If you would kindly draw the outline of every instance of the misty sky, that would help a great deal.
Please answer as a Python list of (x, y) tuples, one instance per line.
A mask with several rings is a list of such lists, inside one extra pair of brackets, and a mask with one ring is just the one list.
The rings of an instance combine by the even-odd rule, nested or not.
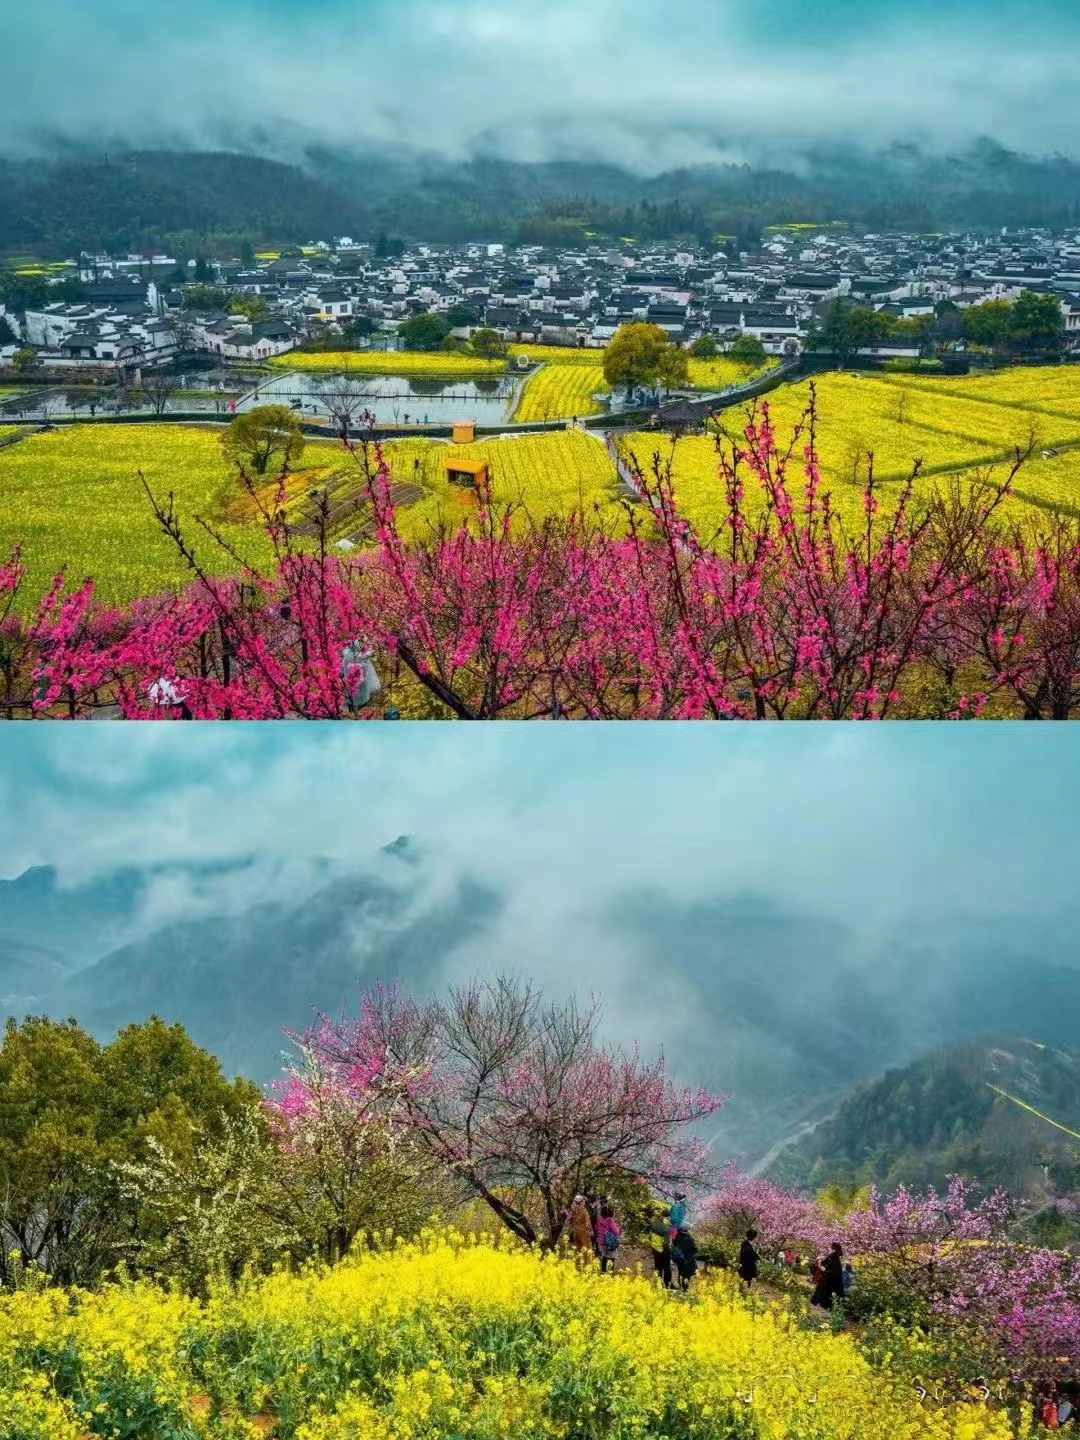
[(524, 159), (563, 157), (616, 160), (648, 171), (708, 159), (751, 159), (778, 149), (787, 155), (820, 138), (871, 143), (912, 138), (949, 147), (983, 134), (1032, 152), (1077, 151), (1080, 90), (1075, 83), (1080, 8), (1074, 0), (745, 0), (533, 0), (201, 0), (168, 6), (139, 0), (51, 0), (6, 6), (0, 57), (7, 148), (55, 136), (107, 144), (255, 146), (277, 153), (312, 142), (400, 144), (464, 155), (478, 149)]
[(560, 912), (567, 921), (646, 886), (686, 900), (750, 892), (837, 916), (855, 927), (967, 912), (1033, 917), (1074, 901), (1080, 853), (1080, 732), (1074, 727), (973, 726), (567, 727), (356, 726), (326, 728), (283, 724), (248, 727), (105, 726), (7, 727), (0, 770), (0, 876), (12, 877), (34, 864), (54, 864), (69, 880), (126, 866), (256, 857), (271, 885), (315, 857), (361, 863), (402, 833), (421, 839), (457, 874), (473, 874), (514, 896), (519, 916)]

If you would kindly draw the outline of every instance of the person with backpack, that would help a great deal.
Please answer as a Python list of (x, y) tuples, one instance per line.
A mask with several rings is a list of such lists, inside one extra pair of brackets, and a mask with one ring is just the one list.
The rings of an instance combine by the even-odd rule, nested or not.
[(596, 1227), (596, 1237), (601, 1273), (606, 1273), (609, 1267), (614, 1268), (615, 1259), (621, 1240), (621, 1228), (615, 1216), (614, 1207), (609, 1203), (604, 1203)]
[(669, 1216), (665, 1211), (656, 1214), (648, 1232), (648, 1238), (653, 1257), (655, 1271), (660, 1277), (665, 1289), (672, 1289), (672, 1257)]
[(678, 1231), (672, 1245), (672, 1253), (678, 1274), (681, 1290), (687, 1291), (698, 1268), (696, 1243), (690, 1231), (683, 1226)]
[(760, 1256), (754, 1243), (758, 1237), (755, 1229), (749, 1229), (740, 1247), (738, 1267), (738, 1273), (748, 1290), (758, 1276), (760, 1263)]

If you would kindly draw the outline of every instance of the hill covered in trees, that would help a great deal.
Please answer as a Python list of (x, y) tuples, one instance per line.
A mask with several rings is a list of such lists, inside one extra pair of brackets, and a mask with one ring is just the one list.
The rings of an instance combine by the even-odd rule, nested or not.
[(1037, 1116), (1034, 1110), (1066, 1126), (1080, 1128), (1080, 1051), (1012, 1037), (946, 1046), (855, 1089), (828, 1119), (780, 1154), (770, 1171), (780, 1182), (816, 1188), (834, 1182), (850, 1185), (872, 1183), (885, 1190), (900, 1184), (941, 1186), (952, 1173), (1044, 1202), (1080, 1188), (1080, 1142)]
[(73, 256), (83, 249), (121, 252), (166, 246), (170, 238), (187, 231), (208, 237), (244, 236), (256, 240), (293, 240), (351, 233), (362, 225), (362, 204), (296, 167), (249, 155), (160, 152), (140, 152), (108, 157), (69, 158), (55, 164), (0, 161), (0, 251), (23, 251), (46, 258)]
[(896, 145), (877, 155), (839, 146), (807, 154), (799, 168), (738, 165), (696, 166), (645, 178), (614, 165), (570, 161), (523, 163), (487, 158), (451, 162), (437, 155), (311, 150), (299, 166), (249, 154), (138, 151), (107, 156), (74, 153), (33, 161), (0, 160), (0, 250), (63, 258), (83, 248), (132, 249), (166, 247), (176, 235), (270, 243), (348, 235), (370, 241), (387, 232), (415, 240), (451, 242), (472, 239), (575, 246), (598, 237), (716, 242), (718, 235), (739, 246), (753, 245), (768, 224), (845, 221), (864, 228), (922, 230), (1035, 225), (1061, 227), (1080, 222), (1080, 163), (1065, 157), (1035, 158), (1011, 152), (987, 139), (959, 155), (935, 155), (911, 145)]

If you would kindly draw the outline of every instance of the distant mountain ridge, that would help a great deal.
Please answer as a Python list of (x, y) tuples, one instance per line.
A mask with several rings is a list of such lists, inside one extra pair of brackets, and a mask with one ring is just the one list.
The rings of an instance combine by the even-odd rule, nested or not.
[(612, 164), (564, 161), (521, 163), (484, 156), (456, 162), (434, 154), (311, 148), (297, 164), (248, 153), (131, 150), (106, 157), (68, 147), (51, 159), (0, 159), (0, 251), (66, 258), (82, 249), (135, 250), (163, 247), (177, 236), (243, 235), (254, 242), (279, 243), (347, 235), (368, 241), (387, 231), (415, 241), (492, 240), (582, 244), (586, 232), (650, 239), (695, 239), (710, 243), (717, 233), (736, 235), (746, 245), (768, 223), (844, 221), (874, 229), (998, 228), (1031, 225), (1060, 228), (1080, 222), (1080, 163), (1068, 157), (1030, 158), (984, 140), (958, 155), (935, 155), (911, 145), (895, 145), (872, 155), (849, 147), (816, 148), (787, 170), (781, 164), (692, 166), (651, 177), (641, 177)]
[[(1071, 961), (1074, 917), (1047, 918), (1043, 930), (999, 920), (921, 927), (911, 919), (870, 942), (846, 924), (752, 895), (690, 903), (642, 890), (592, 917), (605, 937), (607, 968), (597, 971), (586, 946), (571, 971), (581, 993), (594, 992), (620, 1040), (665, 1046), (669, 1066), (682, 1080), (732, 1092), (710, 1133), (721, 1150), (754, 1163), (835, 1111), (857, 1084), (978, 1035), (1019, 1032), (1047, 1045), (1069, 1048), (1080, 1003), (1080, 974)], [(349, 1011), (363, 987), (395, 979), (414, 992), (442, 989), (449, 975), (532, 968), (544, 986), (543, 941), (518, 949), (505, 895), (464, 873), (447, 879), (446, 858), (402, 837), (350, 872), (319, 862), (292, 889), (248, 864), (197, 870), (191, 909), (147, 906), (158, 877), (151, 867), (64, 889), (53, 872), (38, 870), (0, 886), (0, 1013), (73, 1015), (102, 1038), (153, 1013), (182, 1024), (232, 1072), (265, 1082), (278, 1073), (285, 1031), (303, 1028), (317, 1011)], [(794, 1147), (777, 1156), (781, 1163), (808, 1175), (817, 1154)]]

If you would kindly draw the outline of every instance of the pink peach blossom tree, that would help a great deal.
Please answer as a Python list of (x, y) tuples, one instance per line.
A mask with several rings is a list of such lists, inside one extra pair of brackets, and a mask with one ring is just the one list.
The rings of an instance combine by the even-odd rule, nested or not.
[(701, 1184), (710, 1170), (707, 1150), (693, 1134), (694, 1125), (720, 1109), (725, 1097), (676, 1085), (661, 1058), (650, 1061), (604, 1044), (599, 1035), (600, 1015), (595, 1005), (547, 1002), (529, 983), (503, 978), (451, 990), (445, 999), (417, 1001), (393, 986), (365, 993), (357, 1018), (339, 1022), (323, 1018), (304, 1039), (305, 1046), (346, 1097), (355, 1094), (358, 1107), (368, 1105), (373, 1083), (383, 1098), (392, 1096), (397, 1117), (433, 1161), (522, 1240), (551, 1249), (560, 1241), (569, 1204), (595, 1174), (616, 1172), (662, 1190)]

